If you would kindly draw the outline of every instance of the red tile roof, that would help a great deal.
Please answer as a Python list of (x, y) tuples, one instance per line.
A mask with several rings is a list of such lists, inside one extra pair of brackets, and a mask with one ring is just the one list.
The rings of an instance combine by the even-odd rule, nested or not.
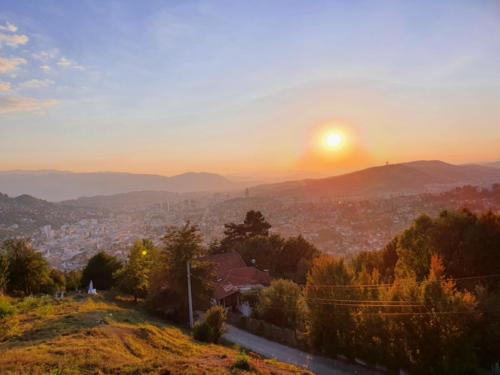
[(230, 253), (218, 254), (205, 257), (201, 259), (215, 264), (215, 271), (217, 279), (215, 285), (215, 298), (219, 300), (239, 291), (240, 288), (266, 286), (270, 285), (270, 278), (268, 274), (254, 267), (247, 266), (239, 254), (235, 252)]
[(241, 287), (251, 285), (261, 285), (266, 286), (270, 284), (270, 278), (268, 274), (254, 267), (244, 267), (234, 268), (229, 270), (223, 279), (223, 283), (229, 283)]

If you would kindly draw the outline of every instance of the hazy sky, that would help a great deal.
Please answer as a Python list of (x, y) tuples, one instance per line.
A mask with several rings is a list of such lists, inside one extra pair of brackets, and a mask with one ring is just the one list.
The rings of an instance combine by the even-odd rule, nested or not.
[[(0, 169), (60, 169), (84, 171), (108, 170), (170, 174), (189, 170), (231, 173), (275, 172), (301, 170), (336, 172), (375, 164), (420, 159), (440, 159), (451, 162), (500, 160), (500, 3), (496, 1), (233, 1), (35, 1), (3, 0), (0, 9)], [(325, 124), (343, 128), (349, 150), (341, 159), (318, 160), (312, 141)]]

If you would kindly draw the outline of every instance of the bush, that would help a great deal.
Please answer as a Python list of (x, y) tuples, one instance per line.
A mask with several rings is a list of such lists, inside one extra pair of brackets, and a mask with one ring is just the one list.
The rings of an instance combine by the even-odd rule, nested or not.
[(15, 317), (16, 311), (14, 307), (5, 299), (0, 296), (0, 342), (6, 337), (14, 330), (17, 325), (17, 320)]
[(210, 342), (212, 341), (213, 333), (211, 327), (204, 321), (199, 321), (197, 322), (196, 322), (193, 328), (193, 336), (196, 340), (204, 342)]
[(206, 313), (203, 321), (197, 322), (193, 328), (193, 337), (197, 340), (207, 342), (217, 343), (225, 332), (226, 313), (224, 308), (220, 306), (215, 306), (208, 309)]
[(225, 332), (225, 323), (227, 318), (225, 309), (221, 306), (215, 306), (208, 309), (206, 313), (205, 320), (207, 324), (208, 324), (212, 331), (212, 342), (217, 343)]
[(15, 309), (7, 300), (0, 297), (0, 319), (4, 319), (13, 316), (15, 313)]
[(249, 357), (243, 352), (242, 352), (237, 355), (235, 362), (232, 367), (235, 369), (238, 369), (244, 371), (249, 371), (251, 370), (251, 366), (249, 361)]

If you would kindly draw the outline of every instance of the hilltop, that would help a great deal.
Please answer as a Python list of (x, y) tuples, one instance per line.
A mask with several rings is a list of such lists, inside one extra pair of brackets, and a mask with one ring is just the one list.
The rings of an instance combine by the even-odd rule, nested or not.
[(328, 198), (369, 198), (395, 195), (445, 191), (455, 187), (469, 184), (480, 186), (486, 186), (500, 182), (500, 172), (498, 168), (476, 165), (455, 165), (436, 160), (417, 161), (373, 167), (342, 175), (327, 178), (290, 181), (282, 183), (257, 186), (249, 190), (252, 195), (286, 198), (305, 198), (309, 199)]
[[(233, 367), (239, 354), (236, 349), (218, 345), (197, 343), (181, 330), (153, 318), (144, 312), (131, 308), (126, 303), (101, 297), (73, 296), (57, 302), (50, 297), (29, 297), (19, 301), (14, 301), (18, 313), (9, 325), (10, 331), (2, 342), (0, 331), (0, 374), (9, 374), (113, 374), (235, 374), (241, 372)], [(253, 374), (309, 374), (309, 372), (272, 360), (266, 360), (250, 355), (249, 360)]]

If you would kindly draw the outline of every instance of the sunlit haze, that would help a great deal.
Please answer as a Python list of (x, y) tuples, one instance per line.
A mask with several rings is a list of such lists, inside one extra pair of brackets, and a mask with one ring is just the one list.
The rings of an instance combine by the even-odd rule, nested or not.
[(0, 170), (23, 169), (53, 169), (77, 171), (126, 171), (169, 175), (189, 171), (205, 171), (233, 175), (300, 173), (329, 175), (381, 164), (426, 159), (438, 159), (453, 163), (487, 162), (500, 159), (500, 3), (493, 1), (365, 1), (359, 2), (337, 1), (170, 1), (96, 1), (76, 2), (3, 0), (0, 13)]

